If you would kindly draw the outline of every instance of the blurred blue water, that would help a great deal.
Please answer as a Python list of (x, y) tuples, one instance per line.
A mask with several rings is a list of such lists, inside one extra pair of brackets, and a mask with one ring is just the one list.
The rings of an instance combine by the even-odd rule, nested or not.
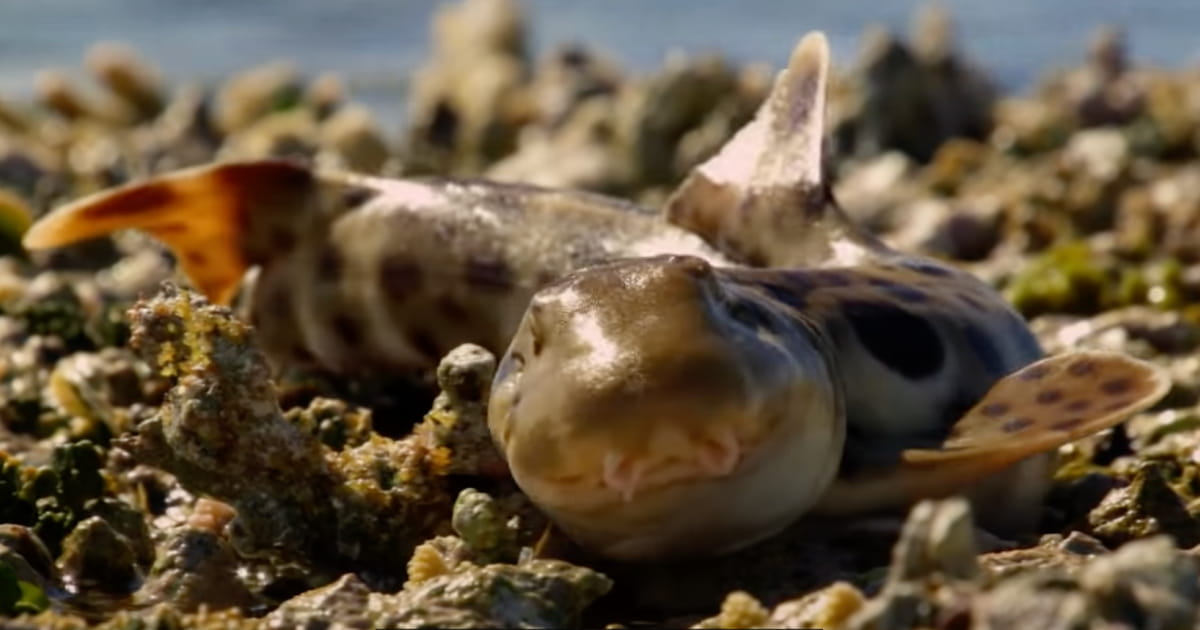
[[(401, 115), (405, 77), (428, 53), (428, 22), (438, 0), (0, 0), (0, 96), (27, 97), (35, 70), (48, 67), (66, 68), (76, 74), (86, 47), (100, 39), (126, 40), (150, 56), (169, 77), (210, 80), (259, 62), (287, 57), (306, 72), (337, 71), (348, 79), (355, 97), (374, 107), (392, 127)], [(827, 32), (838, 64), (852, 60), (863, 28), (874, 21), (904, 34), (919, 0), (861, 1), (717, 0), (524, 0), (535, 52), (565, 41), (583, 41), (602, 48), (629, 68), (646, 69), (656, 66), (670, 50), (719, 51), (739, 61), (765, 61), (779, 67), (801, 33), (814, 28)], [(1200, 61), (1200, 3), (1195, 0), (1055, 0), (959, 0), (944, 2), (956, 19), (961, 46), (1008, 89), (1025, 86), (1047, 67), (1072, 65), (1082, 54), (1090, 32), (1101, 23), (1122, 25), (1137, 60), (1174, 67)]]

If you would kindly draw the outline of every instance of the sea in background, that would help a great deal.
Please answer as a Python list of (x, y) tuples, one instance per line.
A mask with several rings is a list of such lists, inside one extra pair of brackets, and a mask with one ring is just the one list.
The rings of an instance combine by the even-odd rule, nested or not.
[[(373, 108), (386, 128), (397, 130), (403, 118), (407, 76), (429, 54), (429, 20), (441, 1), (425, 0), (0, 0), (0, 97), (28, 99), (36, 70), (55, 66), (79, 77), (83, 52), (98, 40), (122, 40), (135, 46), (156, 63), (169, 80), (216, 81), (233, 72), (266, 61), (289, 59), (308, 75), (331, 70), (343, 76), (353, 98)], [(853, 61), (865, 26), (876, 22), (904, 35), (920, 0), (855, 1), (745, 0), (523, 0), (526, 22), (535, 55), (568, 41), (591, 44), (632, 70), (652, 70), (672, 51), (718, 52), (737, 62), (762, 61), (780, 68), (798, 37), (812, 28), (827, 32), (837, 64)], [(1049, 68), (1076, 65), (1083, 55), (1090, 35), (1099, 24), (1116, 24), (1124, 29), (1134, 61), (1175, 68), (1200, 63), (1200, 2), (1193, 0), (962, 0), (944, 3), (956, 20), (959, 46), (1006, 90), (1024, 89)]]

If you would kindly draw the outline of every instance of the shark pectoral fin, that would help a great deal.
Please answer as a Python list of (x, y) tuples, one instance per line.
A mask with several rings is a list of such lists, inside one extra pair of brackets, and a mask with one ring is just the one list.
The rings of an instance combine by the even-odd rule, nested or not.
[(668, 221), (698, 234), (718, 247), (750, 250), (736, 253), (752, 258), (759, 248), (751, 241), (758, 230), (768, 228), (780, 213), (795, 212), (795, 199), (824, 205), (823, 159), (826, 95), (829, 61), (828, 43), (823, 33), (815, 32), (805, 36), (794, 49), (786, 69), (781, 72), (753, 120), (742, 128), (711, 158), (694, 169), (666, 202), (663, 211)]
[(28, 250), (59, 247), (125, 229), (137, 229), (149, 233), (170, 248), (188, 279), (214, 303), (226, 304), (230, 301), (250, 264), (245, 245), (250, 214), (264, 210), (274, 192), (301, 189), (312, 180), (311, 172), (283, 160), (209, 165), (182, 170), (94, 194), (57, 208), (33, 224), (23, 237), (22, 244)]
[(1146, 362), (1118, 353), (1088, 350), (1065, 353), (1041, 360), (1012, 373), (994, 384), (984, 397), (955, 424), (941, 449), (906, 451), (904, 461), (915, 463), (947, 462), (966, 457), (982, 457), (989, 452), (996, 454), (1011, 452), (1019, 458), (1054, 449), (1075, 440), (1111, 427), (1158, 402), (1170, 388), (1169, 378), (1164, 371)]
[(953, 428), (942, 448), (905, 450), (895, 470), (836, 481), (816, 511), (829, 514), (854, 513), (907, 504), (920, 499), (956, 493), (1025, 459), (1111, 427), (1158, 402), (1170, 389), (1170, 381), (1162, 369), (1122, 354), (1100, 351), (1077, 351), (1043, 359), (1002, 378)]

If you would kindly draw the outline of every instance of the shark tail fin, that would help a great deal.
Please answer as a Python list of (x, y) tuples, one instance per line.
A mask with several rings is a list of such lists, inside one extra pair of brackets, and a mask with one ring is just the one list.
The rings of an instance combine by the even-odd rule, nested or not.
[(93, 194), (56, 208), (36, 222), (25, 233), (21, 244), (29, 250), (59, 247), (125, 229), (135, 229), (145, 231), (168, 246), (193, 285), (215, 303), (228, 304), (232, 299), (247, 269), (254, 263), (248, 246), (254, 221), (261, 220), (264, 213), (294, 212), (301, 195), (310, 191), (315, 177), (308, 169), (285, 161), (257, 161), (208, 165), (178, 171)]

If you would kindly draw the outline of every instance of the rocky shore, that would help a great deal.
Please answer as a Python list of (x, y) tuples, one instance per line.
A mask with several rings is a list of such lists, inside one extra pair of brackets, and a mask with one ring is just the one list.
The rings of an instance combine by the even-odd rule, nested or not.
[(730, 556), (659, 566), (625, 566), (582, 558), (547, 530), (545, 520), (504, 474), (482, 419), (495, 356), (465, 345), (441, 360), (435, 399), (365, 380), (351, 382), (314, 372), (271, 374), (248, 324), (188, 290), (167, 252), (143, 235), (125, 234), (51, 252), (25, 253), (19, 239), (32, 220), (64, 201), (137, 178), (216, 160), (283, 157), (366, 173), (482, 177), (604, 192), (657, 207), (682, 177), (749, 120), (769, 88), (773, 69), (706, 56), (671, 57), (657, 72), (635, 76), (582, 42), (532, 60), (520, 8), (508, 0), (464, 0), (437, 13), (427, 64), (413, 77), (406, 129), (398, 137), (348, 94), (337, 76), (313, 76), (286, 64), (251, 68), (217, 86), (168, 83), (148, 61), (121, 44), (97, 43), (82, 60), (96, 85), (77, 86), (50, 68), (36, 75), (37, 103), (0, 100), (0, 628), (702, 627), (939, 628), (1194, 628), (1200, 624), (1200, 85), (1200, 69), (1170, 71), (1133, 64), (1120, 31), (1103, 28), (1072, 69), (1048, 75), (1026, 94), (1000, 94), (981, 67), (960, 53), (951, 16), (932, 6), (915, 16), (910, 34), (866, 31), (856, 60), (839, 60), (831, 106), (836, 194), (848, 213), (903, 249), (953, 260), (994, 284), (1030, 321), (1047, 352), (1080, 347), (1118, 350), (1166, 367), (1174, 386), (1162, 402), (1117, 428), (1061, 449), (1054, 490), (1035, 538), (1003, 541), (977, 529), (965, 503), (956, 499), (921, 503), (904, 522), (800, 523), (786, 533)]

